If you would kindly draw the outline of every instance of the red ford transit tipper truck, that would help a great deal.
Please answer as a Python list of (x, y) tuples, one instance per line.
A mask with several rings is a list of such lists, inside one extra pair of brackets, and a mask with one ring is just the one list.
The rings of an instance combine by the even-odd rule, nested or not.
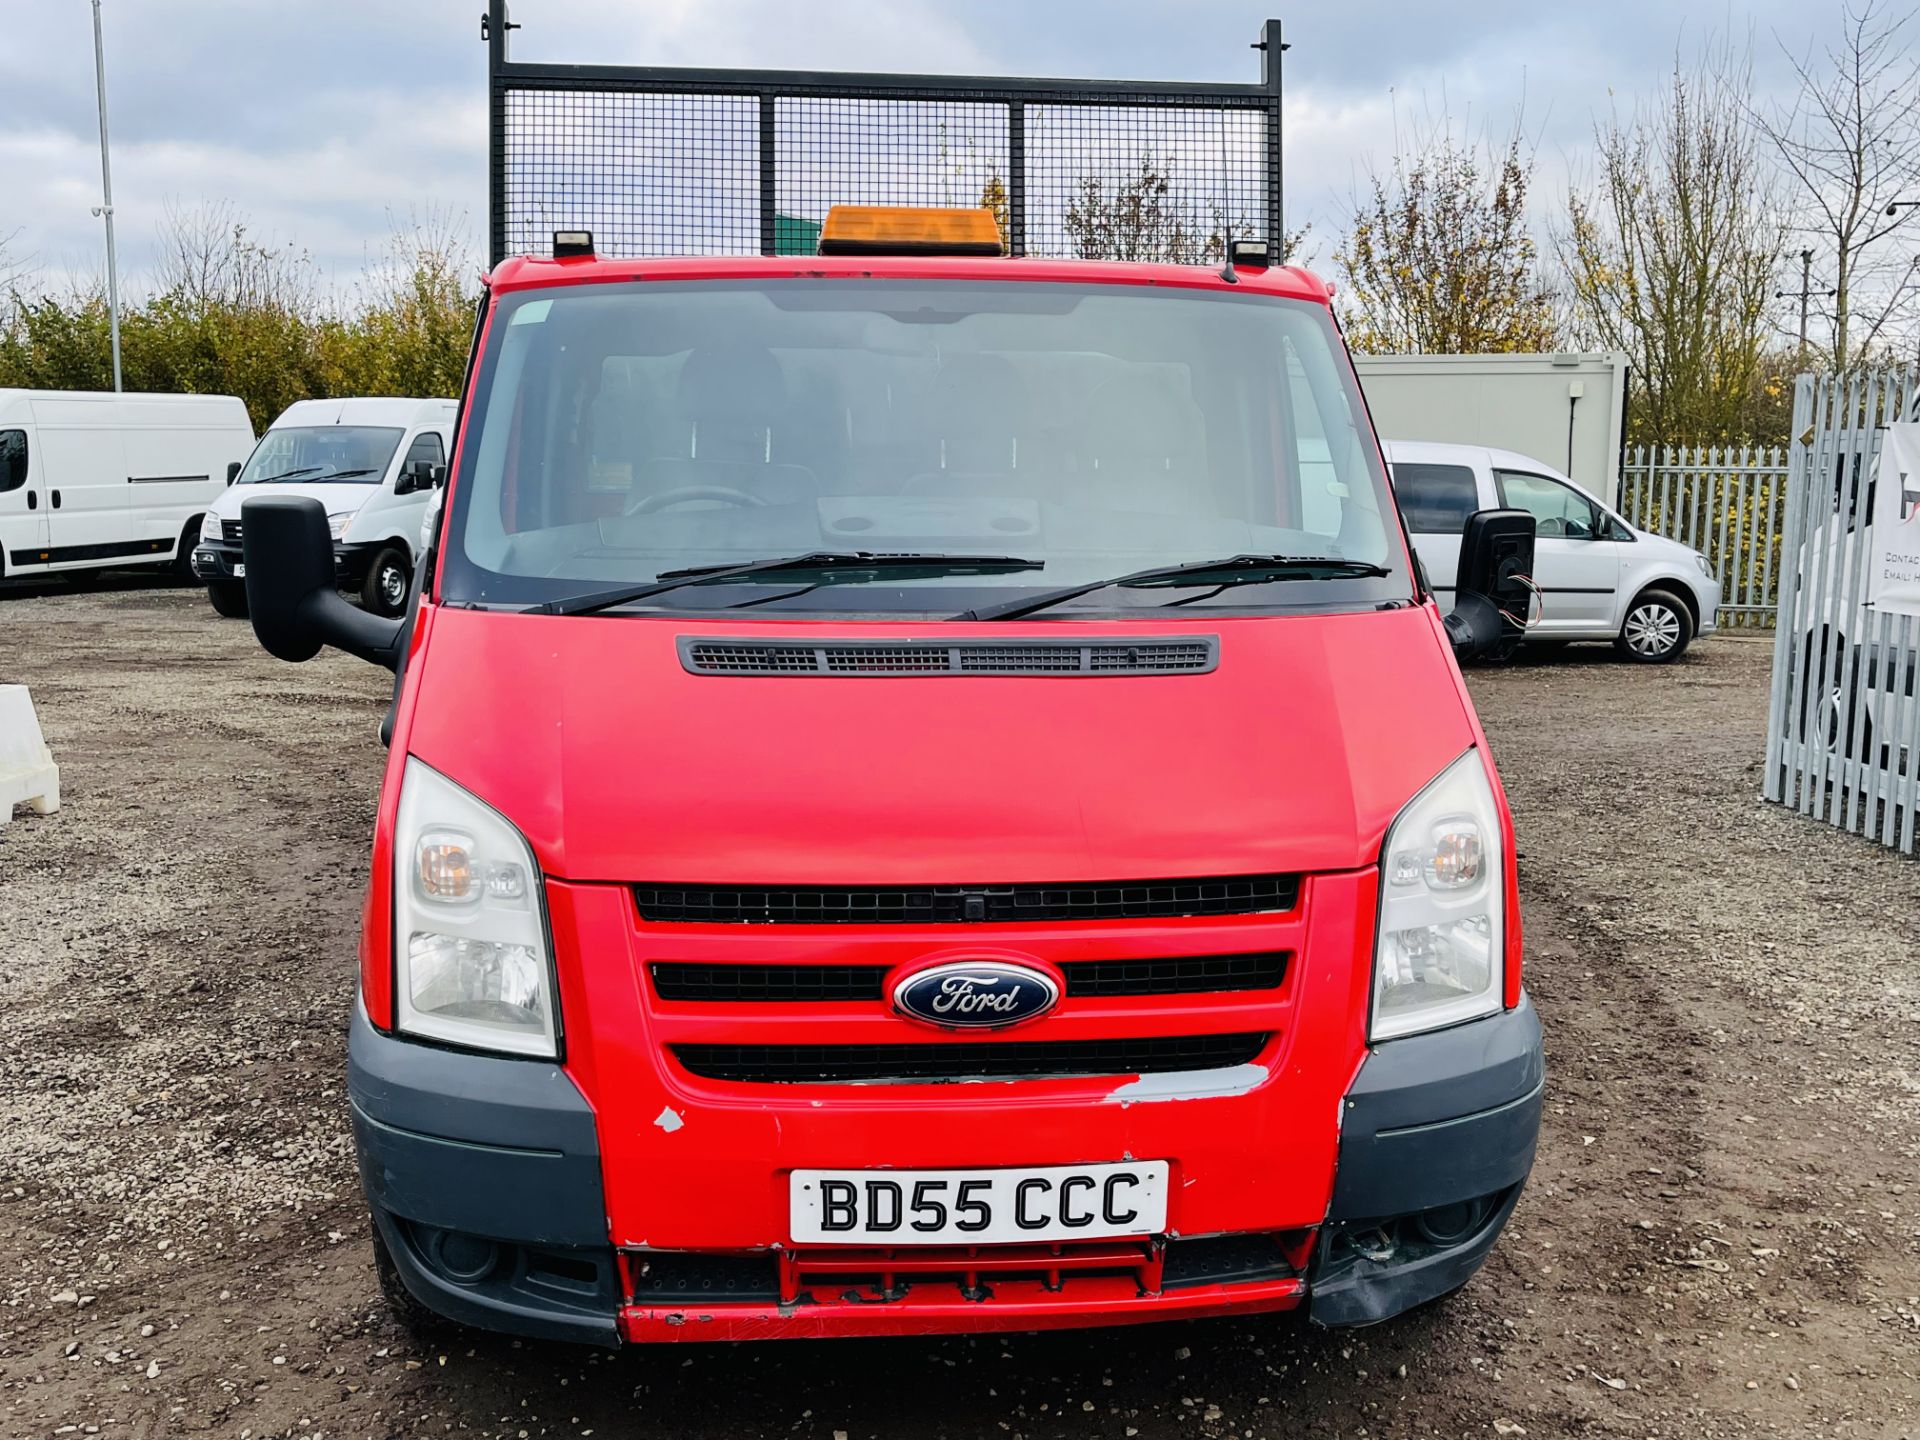
[(337, 596), (324, 512), (306, 498), (250, 499), (243, 529), (252, 620), (267, 649), (297, 661), (330, 642), (398, 670), (349, 1044), (352, 1120), (385, 1285), (396, 1306), (508, 1332), (602, 1343), (1035, 1329), (1305, 1308), (1326, 1324), (1374, 1322), (1460, 1287), (1493, 1246), (1531, 1167), (1542, 1096), (1541, 1028), (1522, 988), (1514, 845), (1506, 801), (1454, 657), (1509, 645), (1532, 532), (1526, 516), (1484, 511), (1469, 529), (1456, 612), (1443, 618), (1413, 560), (1325, 286), (1243, 244), (1228, 268), (1001, 258), (989, 213), (839, 211), (814, 256), (628, 261), (593, 257), (588, 236), (557, 237), (558, 259), (508, 259), (490, 274), (439, 533), (405, 622), (367, 616)]

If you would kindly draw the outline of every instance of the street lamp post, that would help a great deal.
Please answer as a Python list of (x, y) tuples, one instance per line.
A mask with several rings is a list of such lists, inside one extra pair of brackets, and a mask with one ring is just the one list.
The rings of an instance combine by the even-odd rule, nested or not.
[(122, 391), (119, 302), (108, 136), (108, 122), (101, 7), (101, 0), (92, 0), (103, 190), (103, 204), (93, 209), (93, 214), (104, 219), (106, 244), (113, 382), (115, 392)]

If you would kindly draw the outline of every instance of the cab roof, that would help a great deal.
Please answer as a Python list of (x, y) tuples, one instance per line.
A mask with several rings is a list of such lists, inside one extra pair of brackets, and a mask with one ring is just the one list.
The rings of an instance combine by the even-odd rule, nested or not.
[(292, 402), (272, 423), (271, 429), (336, 425), (369, 425), (407, 428), (451, 419), (456, 410), (456, 402), (450, 399), (431, 399), (400, 397), (333, 397)]
[(1033, 258), (930, 256), (736, 256), (644, 258), (570, 257), (555, 259), (528, 256), (506, 258), (492, 269), (488, 282), (494, 293), (568, 285), (653, 280), (738, 280), (798, 278), (888, 278), (990, 282), (1023, 281), (1054, 283), (1174, 286), (1266, 295), (1328, 304), (1330, 291), (1318, 277), (1296, 265), (1237, 270), (1237, 281), (1227, 281), (1220, 266)]

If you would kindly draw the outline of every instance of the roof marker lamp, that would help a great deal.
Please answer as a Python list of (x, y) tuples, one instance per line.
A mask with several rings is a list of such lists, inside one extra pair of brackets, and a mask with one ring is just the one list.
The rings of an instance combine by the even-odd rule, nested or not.
[(395, 862), (396, 1024), (403, 1033), (471, 1048), (547, 1058), (556, 1057), (556, 1020), (551, 960), (536, 863), (527, 842), (503, 816), (420, 761), (407, 759), (396, 826)]
[(1492, 786), (1478, 750), (1470, 749), (1449, 765), (1402, 810), (1389, 831), (1382, 858), (1381, 899), (1375, 952), (1371, 1040), (1376, 1042), (1437, 1029), (1491, 1014), (1502, 1008), (1504, 969), (1504, 878), (1500, 820)]

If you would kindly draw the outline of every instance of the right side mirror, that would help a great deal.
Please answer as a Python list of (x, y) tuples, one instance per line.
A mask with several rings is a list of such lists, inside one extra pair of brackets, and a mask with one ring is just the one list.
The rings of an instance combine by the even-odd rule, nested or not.
[(1445, 620), (1457, 658), (1499, 659), (1510, 653), (1524, 638), (1535, 588), (1532, 579), (1536, 525), (1533, 515), (1520, 509), (1493, 509), (1474, 512), (1466, 521), (1456, 578), (1455, 609)]
[(235, 483), (243, 467), (242, 462), (238, 461), (230, 461), (227, 467), (226, 474), (226, 483), (229, 487)]
[(296, 662), (310, 659), (328, 644), (392, 670), (398, 670), (405, 633), (403, 620), (379, 618), (350, 604), (336, 589), (334, 552), (324, 506), (312, 497), (268, 495), (246, 499), (242, 507), (242, 538), (248, 605), (253, 628), (263, 647), (278, 658)]

